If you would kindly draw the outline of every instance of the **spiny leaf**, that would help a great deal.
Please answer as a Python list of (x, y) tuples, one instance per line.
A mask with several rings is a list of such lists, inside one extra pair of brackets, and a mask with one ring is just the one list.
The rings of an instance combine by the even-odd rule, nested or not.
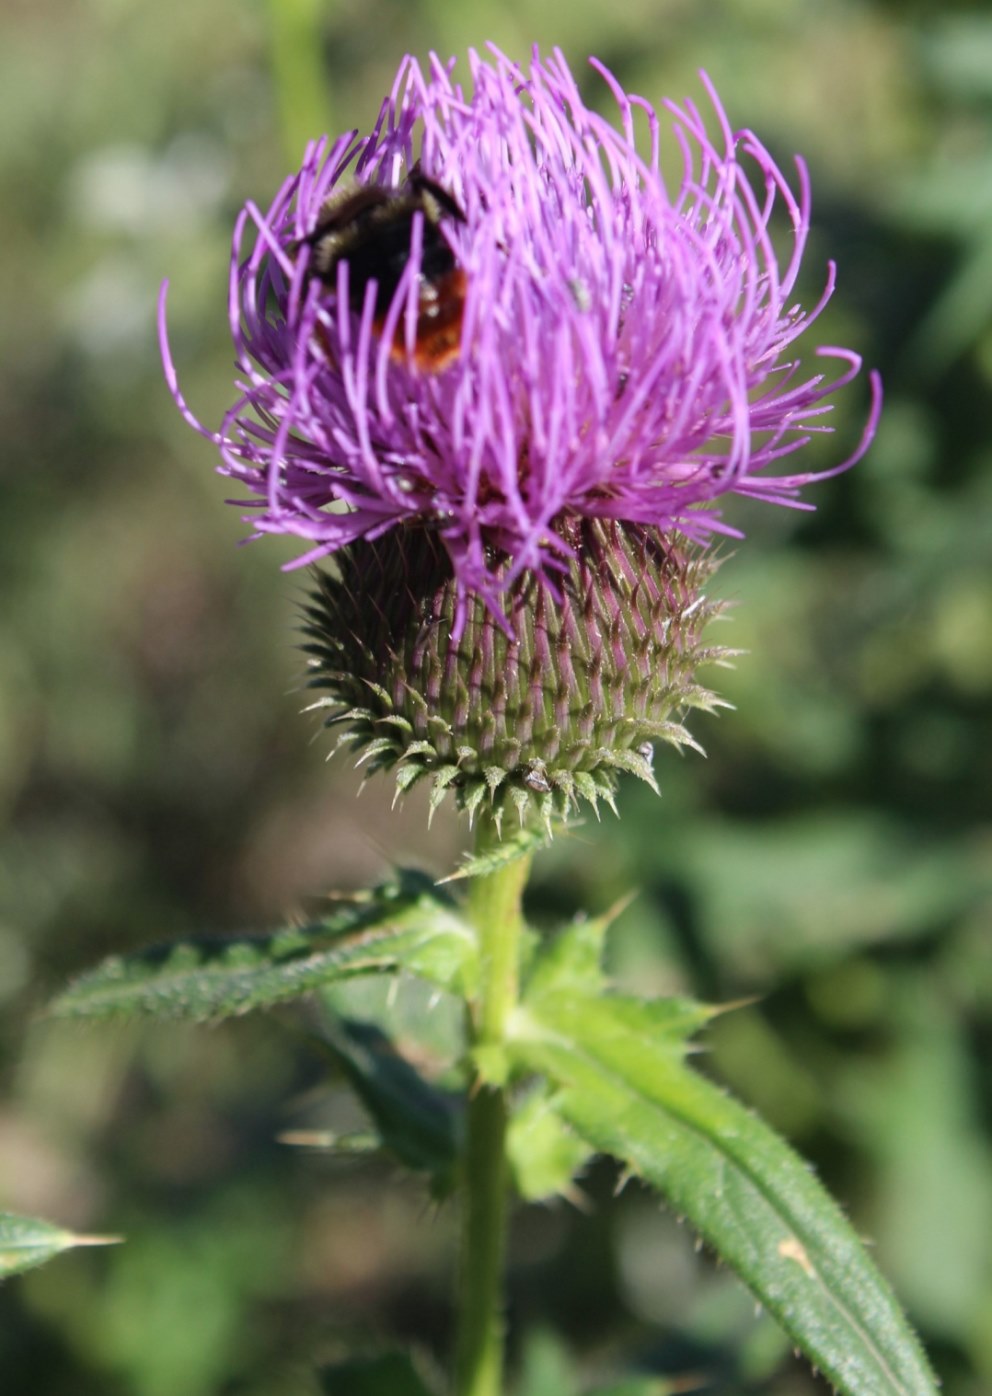
[(890, 1291), (847, 1221), (801, 1160), (761, 1121), (685, 1064), (683, 1035), (691, 1029), (691, 1014), (684, 1005), (674, 1010), (669, 1033), (656, 1020), (658, 1005), (623, 997), (586, 997), (573, 993), (536, 995), (515, 1017), (510, 1048), (519, 1069), (544, 1072), (558, 1088), (554, 1107), (594, 1148), (614, 1155), (660, 1190), (737, 1272), (811, 1360), (844, 1396), (936, 1396), (936, 1386), (921, 1350)]
[(483, 853), (468, 855), (456, 872), (441, 880), (439, 886), (456, 880), (488, 874), (539, 849), (548, 841), (547, 830), (525, 826), (509, 832), (497, 842), (489, 844)]
[(319, 1041), (340, 1068), (367, 1111), (378, 1132), (382, 1147), (412, 1170), (430, 1174), (432, 1195), (439, 1198), (447, 1195), (453, 1186), (457, 1152), (456, 1140), (460, 1099), (433, 1086), (418, 1073), (382, 1031), (368, 1023), (340, 1020)]
[(525, 1201), (541, 1201), (558, 1195), (578, 1197), (571, 1182), (590, 1156), (589, 1146), (562, 1118), (549, 1099), (547, 1089), (540, 1088), (531, 1091), (513, 1107), (507, 1135), (507, 1152), (514, 1183), (519, 1194)]
[(605, 987), (607, 982), (601, 965), (606, 934), (612, 924), (632, 900), (632, 895), (621, 899), (601, 917), (577, 919), (554, 936), (540, 941), (535, 955), (527, 968), (528, 993), (533, 996), (541, 993), (574, 989), (590, 993)]
[(99, 1246), (117, 1244), (122, 1238), (114, 1237), (78, 1235), (42, 1220), (0, 1212), (0, 1279), (40, 1265), (66, 1250), (87, 1246)]
[(316, 988), (356, 975), (405, 970), (449, 990), (470, 994), (476, 979), (477, 946), (471, 929), (459, 918), (452, 902), (421, 874), (402, 873), (398, 881), (356, 896), (330, 917), (303, 928), (288, 928), (265, 937), (207, 938), (110, 959), (69, 986), (50, 1008), (52, 1016), (101, 1018), (139, 1013), (158, 1017), (204, 1021), (237, 1015), (309, 993)]

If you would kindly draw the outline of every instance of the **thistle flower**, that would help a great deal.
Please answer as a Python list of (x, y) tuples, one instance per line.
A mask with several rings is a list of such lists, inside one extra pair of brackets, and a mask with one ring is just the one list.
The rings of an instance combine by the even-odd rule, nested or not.
[[(737, 535), (717, 506), (731, 492), (802, 508), (801, 488), (853, 465), (874, 435), (880, 387), (855, 455), (821, 473), (775, 473), (815, 433), (829, 431), (830, 396), (860, 372), (858, 355), (833, 346), (817, 348), (818, 368), (805, 370), (793, 348), (834, 291), (832, 264), (819, 302), (806, 312), (792, 298), (810, 223), (809, 178), (797, 158), (794, 188), (752, 132), (734, 132), (708, 80), (712, 136), (697, 106), (666, 103), (667, 128), (644, 99), (626, 95), (605, 67), (593, 64), (618, 109), (618, 126), (586, 107), (562, 55), (534, 56), (526, 73), (495, 50), (488, 60), (469, 54), (470, 91), (456, 82), (454, 66), (405, 60), (371, 134), (315, 142), (265, 213), (249, 203), (235, 229), (229, 300), (240, 392), (217, 433), (199, 426), (180, 395), (162, 327), (166, 377), (186, 418), (220, 448), (221, 471), (240, 483), (255, 534), (288, 533), (307, 541), (300, 564), (338, 553), (339, 574), (320, 583), (309, 616), (316, 679), (374, 762), (429, 774), (474, 809), (486, 793), (499, 805), (509, 791), (522, 810), (538, 795), (546, 812), (591, 791), (582, 774), (607, 794), (618, 765), (651, 777), (643, 742), (685, 735), (671, 713), (715, 702), (691, 677), (700, 659), (700, 583), (712, 570), (713, 535)], [(660, 170), (664, 140), (681, 154), (681, 173), (670, 189)], [(781, 259), (770, 227), (776, 210), (784, 212), (792, 241)], [(483, 650), (490, 684), (472, 678)], [(540, 689), (541, 664), (555, 692)]]

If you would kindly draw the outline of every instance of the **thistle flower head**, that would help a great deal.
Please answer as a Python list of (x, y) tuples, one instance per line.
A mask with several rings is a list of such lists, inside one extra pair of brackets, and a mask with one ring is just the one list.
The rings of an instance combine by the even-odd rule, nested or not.
[[(794, 289), (810, 223), (806, 167), (797, 159), (794, 188), (753, 133), (733, 131), (708, 82), (711, 134), (697, 106), (666, 104), (666, 126), (647, 102), (624, 93), (603, 66), (594, 64), (617, 111), (618, 125), (587, 107), (562, 56), (534, 57), (527, 73), (496, 52), (489, 62), (472, 53), (467, 89), (435, 58), (425, 70), (407, 57), (370, 135), (316, 141), (265, 212), (249, 203), (237, 223), (229, 298), (241, 393), (215, 433), (224, 472), (240, 483), (256, 533), (288, 533), (308, 541), (301, 563), (412, 522), (435, 530), (450, 557), (461, 600), (475, 592), (500, 611), (500, 594), (526, 571), (551, 582), (568, 564), (567, 518), (611, 519), (701, 538), (731, 530), (714, 506), (730, 491), (790, 504), (815, 475), (776, 472), (816, 432), (826, 431), (830, 395), (859, 372), (860, 360), (848, 350), (821, 346), (812, 373), (796, 357), (795, 345), (833, 291), (832, 266), (820, 301), (808, 312), (794, 302)], [(373, 285), (346, 255), (328, 267), (317, 233), (341, 199), (358, 189), (410, 199), (411, 177), (426, 179), (451, 202), (452, 216), (413, 212), (402, 258), (373, 257)], [(457, 314), (439, 370), (425, 365), (416, 348), (423, 292), (433, 279), (427, 256), (441, 239), (460, 275)], [(681, 174), (670, 188), (660, 169), (663, 139), (680, 150)], [(792, 236), (783, 258), (774, 246), (770, 222), (779, 208)], [(178, 396), (163, 333), (167, 372)], [(874, 409), (858, 453), (874, 429)], [(635, 121), (646, 128), (639, 150)]]
[(228, 305), (239, 372), (238, 397), (216, 432), (199, 427), (179, 393), (162, 322), (163, 353), (170, 386), (185, 416), (215, 443), (257, 534), (288, 533), (306, 541), (299, 563), (338, 554), (339, 573), (320, 582), (307, 619), (315, 682), (373, 763), (427, 775), (473, 810), (483, 797), (549, 809), (607, 792), (618, 767), (651, 777), (644, 742), (684, 738), (679, 712), (714, 701), (691, 677), (703, 658), (698, 622), (711, 611), (697, 591), (714, 564), (706, 544), (735, 530), (720, 514), (722, 496), (737, 493), (800, 507), (803, 486), (851, 465), (871, 441), (879, 405), (878, 381), (863, 438), (853, 457), (820, 474), (786, 472), (783, 463), (828, 425), (831, 395), (860, 372), (856, 353), (822, 345), (805, 368), (795, 348), (834, 290), (832, 265), (818, 303), (804, 311), (794, 293), (811, 217), (807, 173), (798, 158), (791, 181), (750, 131), (735, 132), (705, 77), (708, 110), (666, 103), (661, 116), (595, 62), (614, 120), (588, 108), (560, 52), (522, 69), (493, 49), (487, 60), (471, 52), (465, 87), (451, 65), (405, 59), (371, 133), (316, 141), (265, 212), (249, 203), (236, 223)]

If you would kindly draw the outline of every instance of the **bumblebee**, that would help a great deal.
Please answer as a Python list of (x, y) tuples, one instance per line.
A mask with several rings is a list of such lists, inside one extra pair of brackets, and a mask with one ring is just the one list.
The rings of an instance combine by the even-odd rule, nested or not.
[(329, 287), (336, 287), (338, 263), (349, 262), (349, 301), (354, 312), (361, 313), (369, 281), (376, 281), (373, 329), (379, 334), (409, 259), (414, 216), (423, 215), (422, 249), (417, 295), (417, 324), (412, 353), (408, 358), (403, 317), (398, 322), (390, 352), (393, 357), (425, 372), (438, 373), (458, 358), (467, 279), (441, 229), (445, 220), (464, 224), (466, 216), (451, 195), (415, 167), (402, 186), (367, 184), (330, 198), (321, 209), (315, 230), (304, 240), (312, 247), (311, 272)]

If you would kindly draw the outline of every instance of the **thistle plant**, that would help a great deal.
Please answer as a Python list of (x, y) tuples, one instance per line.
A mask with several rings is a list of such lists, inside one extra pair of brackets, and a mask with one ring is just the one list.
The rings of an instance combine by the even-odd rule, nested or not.
[[(859, 356), (834, 345), (798, 350), (834, 289), (833, 266), (812, 309), (796, 303), (796, 283), (810, 225), (809, 181), (801, 161), (786, 175), (751, 131), (734, 131), (705, 78), (705, 102), (652, 108), (594, 63), (611, 118), (587, 107), (561, 53), (520, 68), (497, 52), (469, 55), (466, 81), (455, 64), (403, 62), (371, 134), (317, 139), (266, 210), (249, 203), (236, 224), (228, 298), (238, 374), (235, 400), (216, 431), (197, 422), (179, 389), (161, 309), (161, 340), (168, 384), (186, 419), (215, 446), (255, 535), (293, 534), (312, 573), (303, 624), (311, 706), (369, 772), (391, 771), (398, 795), (427, 780), (432, 811), (450, 796), (474, 830), (475, 850), (444, 885), (411, 873), (343, 902), (331, 917), (257, 938), (196, 943), (109, 961), (72, 985), (54, 1005), (59, 1015), (100, 1017), (139, 1012), (209, 1021), (314, 993), (326, 1009), (325, 1045), (363, 1101), (383, 1148), (418, 1172), (460, 1215), (453, 1396), (497, 1396), (504, 1388), (503, 1243), (507, 1202), (566, 1194), (594, 1154), (607, 1153), (658, 1191), (738, 1275), (836, 1389), (851, 1396), (921, 1396), (936, 1389), (923, 1355), (860, 1240), (804, 1164), (767, 1126), (687, 1063), (691, 1040), (722, 1008), (681, 998), (645, 999), (617, 991), (601, 965), (608, 920), (583, 919), (544, 936), (527, 927), (523, 899), (532, 856), (585, 809), (616, 805), (624, 772), (656, 787), (655, 746), (696, 746), (686, 720), (720, 705), (709, 675), (732, 655), (711, 634), (723, 605), (709, 593), (722, 538), (735, 537), (732, 495), (808, 509), (804, 488), (856, 463), (873, 438), (881, 397), (875, 374), (863, 437), (852, 455), (819, 472), (797, 470), (792, 458), (829, 426), (833, 396), (861, 373)], [(383, 1048), (382, 1031), (340, 1014), (345, 981), (377, 973), (418, 977), (466, 1006), (457, 1098)], [(369, 1368), (367, 1390), (428, 1390), (421, 1375), (387, 1364)], [(322, 1375), (326, 1391), (346, 1391), (343, 1369)]]

